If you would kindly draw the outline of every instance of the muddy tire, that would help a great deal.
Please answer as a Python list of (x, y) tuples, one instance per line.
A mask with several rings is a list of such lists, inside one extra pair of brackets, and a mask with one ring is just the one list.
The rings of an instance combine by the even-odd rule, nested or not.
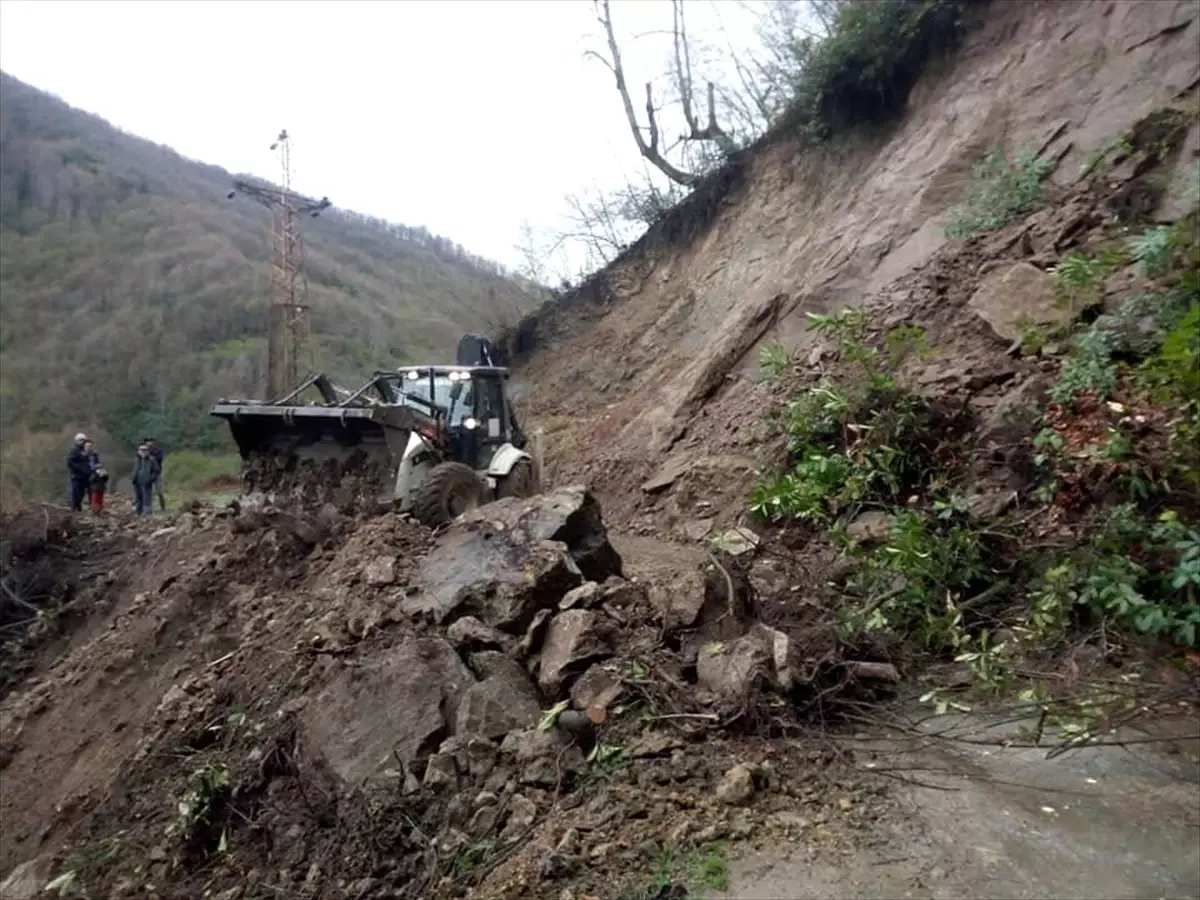
[(509, 497), (525, 498), (533, 496), (536, 491), (535, 474), (531, 460), (522, 458), (515, 463), (509, 474), (497, 482), (496, 495), (498, 499)]
[(433, 528), (448, 523), (464, 512), (482, 505), (484, 498), (484, 487), (480, 479), (470, 467), (456, 462), (443, 462), (432, 469), (419, 488), (413, 502), (413, 514), (421, 523)]

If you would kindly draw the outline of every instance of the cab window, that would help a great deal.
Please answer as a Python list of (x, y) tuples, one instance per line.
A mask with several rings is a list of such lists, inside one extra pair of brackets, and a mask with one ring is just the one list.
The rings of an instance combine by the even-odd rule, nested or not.
[[(472, 381), (475, 395), (475, 414), (485, 435), (494, 438), (503, 438), (505, 421), (503, 388), (498, 378), (477, 378)], [(492, 420), (496, 421), (496, 426), (491, 425)], [(493, 430), (498, 427), (498, 431)]]

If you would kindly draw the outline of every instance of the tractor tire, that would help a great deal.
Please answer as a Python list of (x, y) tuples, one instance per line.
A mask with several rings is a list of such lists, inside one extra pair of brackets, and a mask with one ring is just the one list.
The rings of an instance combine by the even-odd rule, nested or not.
[(484, 486), (481, 480), (469, 466), (455, 462), (443, 462), (433, 468), (418, 489), (413, 501), (413, 514), (418, 521), (429, 527), (436, 527), (449, 523), (463, 513), (482, 505), (484, 498)]
[(516, 462), (508, 475), (498, 481), (496, 489), (496, 495), (499, 500), (508, 497), (526, 498), (534, 495), (536, 491), (535, 474), (531, 460), (522, 458)]

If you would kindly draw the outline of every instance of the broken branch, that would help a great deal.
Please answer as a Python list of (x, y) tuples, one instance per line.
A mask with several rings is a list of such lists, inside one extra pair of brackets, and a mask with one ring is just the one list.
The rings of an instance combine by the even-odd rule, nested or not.
[(614, 75), (628, 124), (642, 156), (673, 181), (684, 186), (692, 186), (697, 182), (697, 176), (673, 166), (659, 151), (658, 144), (659, 131), (654, 109), (651, 83), (646, 83), (646, 106), (648, 121), (649, 140), (644, 136), (631, 100), (613, 27), (608, 0), (596, 0), (597, 17), (604, 29), (610, 56), (609, 67)]

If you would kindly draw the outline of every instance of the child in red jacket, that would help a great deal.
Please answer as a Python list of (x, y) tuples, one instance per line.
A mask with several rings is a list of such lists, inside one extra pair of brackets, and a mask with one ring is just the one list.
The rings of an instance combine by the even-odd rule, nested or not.
[(102, 513), (104, 506), (104, 497), (109, 477), (107, 471), (101, 466), (99, 455), (95, 450), (92, 442), (88, 440), (84, 444), (83, 450), (91, 470), (90, 480), (88, 486), (88, 505), (94, 513)]

